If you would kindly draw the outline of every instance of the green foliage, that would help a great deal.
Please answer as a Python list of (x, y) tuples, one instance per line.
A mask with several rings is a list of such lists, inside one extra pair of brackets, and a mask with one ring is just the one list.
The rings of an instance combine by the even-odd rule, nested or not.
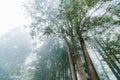
[(97, 2), (101, 0), (85, 0), (88, 6), (90, 7), (94, 7), (94, 4), (95, 6)]
[(110, 9), (111, 14), (115, 15), (117, 19), (114, 21), (114, 24), (116, 24), (120, 25), (120, 2), (118, 0), (118, 3)]
[(43, 34), (48, 36), (52, 34), (53, 33), (53, 29), (52, 31), (51, 27), (48, 26), (47, 28), (46, 26)]
[(92, 23), (91, 27), (92, 26), (100, 26), (106, 23), (109, 23), (113, 21), (112, 17), (110, 16), (107, 16), (103, 17), (95, 17), (91, 19)]
[[(114, 20), (114, 17), (109, 13), (114, 13), (120, 8), (111, 9), (111, 12), (106, 9), (107, 13), (106, 11), (101, 17), (100, 15), (96, 16), (90, 16), (88, 15), (90, 10), (91, 10), (94, 8), (96, 9), (97, 4), (98, 4), (102, 3), (107, 5), (107, 3), (105, 2), (109, 1), (110, 2), (112, 0), (61, 0), (60, 4), (55, 8), (54, 8), (52, 4), (50, 4), (45, 1), (40, 2), (39, 0), (35, 0), (33, 16), (31, 17), (36, 20), (33, 26), (32, 27), (33, 31), (31, 30), (33, 32), (32, 35), (39, 35), (39, 32), (41, 32), (45, 35), (42, 36), (50, 36), (54, 34), (58, 37), (62, 37), (65, 35), (69, 40), (70, 38), (68, 37), (72, 37), (76, 39), (75, 41), (78, 41), (78, 38), (82, 36), (79, 35), (86, 36), (90, 36), (86, 33), (89, 32), (93, 32), (93, 30), (98, 29), (98, 31), (94, 31), (97, 35), (101, 35), (101, 34), (106, 32), (109, 27), (110, 26), (114, 25), (119, 24), (119, 20)], [(49, 41), (45, 42), (41, 49), (38, 49), (39, 56), (41, 56), (35, 75), (36, 80), (40, 80), (38, 79), (45, 80), (52, 80), (56, 77), (54, 76), (59, 73), (62, 69), (66, 69), (66, 66), (68, 66), (68, 62), (66, 65), (66, 56), (62, 53), (65, 53), (65, 50), (59, 46), (55, 44), (54, 40)], [(107, 47), (102, 45), (104, 43), (99, 43), (103, 50), (106, 54), (103, 56), (106, 61), (110, 61), (110, 60), (114, 61), (115, 60), (113, 56), (112, 56), (105, 52), (115, 52), (114, 50), (112, 51), (108, 51), (114, 48), (110, 47), (108, 47), (114, 45), (112, 44), (114, 43), (108, 43), (112, 45), (107, 46)], [(39, 12), (41, 16), (42, 14), (44, 17), (35, 15)], [(97, 12), (101, 7), (101, 6), (94, 11)], [(45, 25), (39, 25), (43, 23)], [(117, 14), (117, 16), (119, 12), (118, 10)], [(38, 29), (36, 28), (40, 28), (40, 30)], [(46, 4), (47, 6), (44, 5)], [(40, 36), (35, 36), (38, 37)], [(115, 47), (114, 49), (116, 49)], [(68, 70), (68, 67), (67, 68)], [(42, 73), (43, 72), (45, 73)]]
[(67, 59), (66, 52), (65, 48), (64, 48), (65, 46), (62, 47), (62, 44), (59, 42), (62, 42), (58, 39), (54, 38), (50, 38), (46, 41), (45, 41), (43, 46), (39, 49), (37, 49), (38, 56), (40, 56), (40, 58), (38, 64), (37, 64), (33, 80), (53, 80), (53, 78), (59, 78), (58, 73), (61, 73), (63, 69), (64, 71), (64, 69), (67, 70), (69, 68)]

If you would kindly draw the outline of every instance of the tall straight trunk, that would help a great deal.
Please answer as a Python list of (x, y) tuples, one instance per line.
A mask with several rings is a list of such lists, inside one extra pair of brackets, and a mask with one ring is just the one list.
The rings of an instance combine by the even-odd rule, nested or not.
[[(102, 49), (104, 51), (104, 53), (106, 53), (105, 49), (103, 48), (103, 46), (100, 44), (100, 42), (94, 37), (95, 44), (94, 45), (96, 46), (98, 51), (103, 58), (105, 62), (105, 60), (112, 72), (112, 71), (115, 77), (119, 80), (120, 79), (120, 75), (116, 72), (117, 70), (115, 70), (115, 68), (113, 67), (113, 64), (111, 64), (111, 62), (109, 60), (106, 59), (105, 54), (103, 54), (103, 52), (101, 50)], [(99, 44), (100, 48), (98, 47)], [(100, 49), (100, 48), (102, 48)]]
[(65, 68), (65, 80), (68, 80), (67, 68), (66, 70)]
[(90, 78), (90, 80), (99, 80), (99, 78), (95, 69), (95, 67), (94, 67), (90, 57), (88, 53), (87, 48), (81, 33), (77, 34), (79, 35), (79, 39), (80, 43), (84, 56), (86, 63), (88, 67)]
[(72, 77), (72, 80), (77, 80), (77, 76), (76, 78), (74, 67), (72, 57), (71, 57), (69, 45), (66, 37), (64, 35), (63, 39), (64, 38), (66, 45), (68, 58), (70, 66), (71, 73)]
[(58, 80), (60, 80), (60, 70), (58, 73), (59, 78), (58, 76)]
[(65, 76), (64, 72), (64, 68), (63, 67), (62, 76), (62, 80), (64, 80)]
[(100, 60), (98, 55), (97, 54), (96, 52), (95, 55), (97, 58), (101, 66), (101, 67), (105, 74), (107, 79), (110, 80), (110, 79), (102, 63), (101, 60)]
[(76, 42), (73, 36), (72, 34), (71, 39), (74, 50), (74, 52), (76, 63), (78, 70), (78, 72), (80, 80), (87, 80), (86, 75), (84, 71), (84, 70), (81, 58), (80, 57), (77, 47)]
[[(93, 49), (94, 52), (96, 57), (97, 57), (98, 60), (104, 73), (105, 73), (107, 79), (110, 80), (110, 79), (103, 65), (103, 64), (100, 59), (97, 53), (96, 52), (97, 49)], [(91, 44), (92, 42), (96, 43), (95, 42), (92, 38), (91, 41), (89, 43)], [(95, 44), (95, 46), (92, 44), (91, 48), (92, 46), (98, 48)], [(99, 50), (99, 52), (100, 52), (100, 51)]]
[[(115, 56), (111, 55), (113, 54), (108, 54), (104, 48), (103, 47), (105, 54), (106, 52), (106, 56), (108, 56), (108, 62), (109, 60), (112, 66), (113, 64), (114, 69), (116, 69), (116, 73), (117, 71), (120, 75), (120, 69), (118, 65), (116, 65), (118, 64), (114, 62), (118, 60), (113, 60), (116, 59)], [(105, 43), (103, 39), (102, 40), (103, 43), (101, 44), (105, 44)]]

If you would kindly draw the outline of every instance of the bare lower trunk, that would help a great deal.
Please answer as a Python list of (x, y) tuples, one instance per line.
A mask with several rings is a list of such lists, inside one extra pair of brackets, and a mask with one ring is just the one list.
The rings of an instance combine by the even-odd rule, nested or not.
[(90, 80), (99, 80), (99, 78), (95, 69), (92, 62), (90, 57), (88, 53), (86, 45), (81, 34), (80, 33), (79, 38), (80, 43), (84, 56), (85, 60), (87, 64), (90, 76)]
[(78, 52), (77, 46), (75, 40), (73, 36), (71, 36), (72, 46), (73, 44), (75, 58), (78, 70), (78, 72), (80, 80), (87, 80), (86, 75), (84, 71), (84, 70), (83, 66), (82, 61)]
[(65, 41), (67, 50), (68, 59), (70, 64), (70, 68), (72, 77), (72, 80), (77, 80), (77, 78), (75, 72), (73, 63), (72, 58), (70, 52), (70, 50), (67, 39), (65, 38), (67, 37), (63, 37)]

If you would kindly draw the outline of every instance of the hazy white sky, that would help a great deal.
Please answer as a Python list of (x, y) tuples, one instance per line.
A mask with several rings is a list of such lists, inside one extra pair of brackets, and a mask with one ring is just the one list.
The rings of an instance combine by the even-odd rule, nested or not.
[(24, 12), (23, 14), (24, 10), (22, 6), (22, 4), (23, 0), (0, 0), (0, 36), (3, 34), (16, 27), (21, 26), (25, 23), (26, 23), (26, 21), (24, 17)]

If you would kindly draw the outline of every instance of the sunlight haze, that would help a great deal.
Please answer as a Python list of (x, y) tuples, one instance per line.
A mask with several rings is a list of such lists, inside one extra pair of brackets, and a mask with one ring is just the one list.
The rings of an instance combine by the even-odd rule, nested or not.
[(24, 0), (0, 0), (0, 35), (2, 35), (9, 31), (10, 30), (16, 27), (21, 26), (25, 23), (24, 12), (24, 10), (22, 6), (22, 1)]

